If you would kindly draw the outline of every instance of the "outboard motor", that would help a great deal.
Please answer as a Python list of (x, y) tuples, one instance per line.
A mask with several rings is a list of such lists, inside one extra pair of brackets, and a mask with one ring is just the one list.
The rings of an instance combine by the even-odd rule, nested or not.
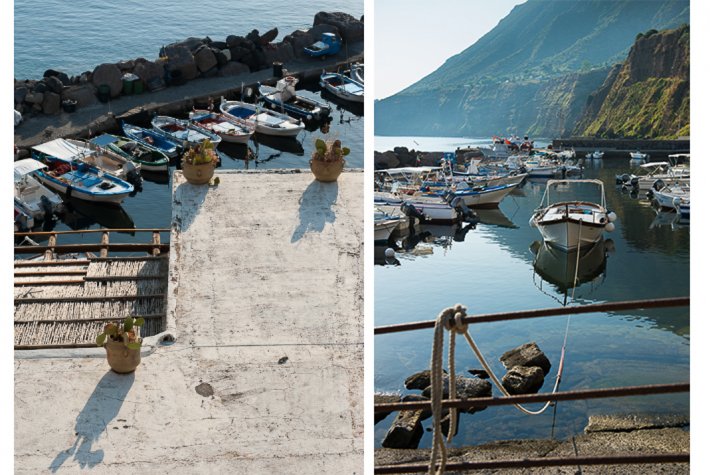
[(665, 184), (663, 180), (662, 179), (658, 179), (656, 180), (655, 180), (652, 186), (655, 191), (659, 191), (665, 187)]
[(405, 202), (401, 204), (400, 209), (404, 215), (410, 218), (410, 228), (413, 224), (413, 218), (419, 218), (420, 222), (424, 222), (427, 218), (424, 214), (419, 211), (416, 207), (409, 202)]
[(48, 198), (43, 194), (40, 198), (40, 204), (41, 208), (44, 212), (44, 220), (47, 221), (52, 219), (53, 215), (53, 208), (52, 204)]
[(457, 196), (453, 198), (450, 202), (451, 207), (455, 209), (463, 220), (470, 223), (474, 223), (478, 222), (478, 217), (475, 212), (466, 206), (463, 199)]
[(137, 190), (142, 190), (142, 178), (139, 171), (137, 170), (135, 166), (132, 162), (129, 161), (124, 164), (123, 168), (126, 172), (126, 177), (127, 181), (135, 186)]

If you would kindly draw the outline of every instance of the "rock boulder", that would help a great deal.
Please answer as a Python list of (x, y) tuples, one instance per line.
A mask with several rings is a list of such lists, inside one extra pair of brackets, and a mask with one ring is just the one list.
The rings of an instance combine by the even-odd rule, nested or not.
[(504, 366), (509, 370), (515, 366), (526, 366), (530, 367), (535, 366), (540, 367), (543, 371), (545, 376), (549, 372), (551, 365), (548, 359), (535, 342), (530, 342), (508, 351), (503, 354), (500, 359)]
[(399, 166), (399, 159), (396, 154), (392, 151), (380, 152), (375, 151), (374, 166), (376, 170), (380, 170), (390, 168), (394, 168)]
[[(467, 398), (490, 397), (492, 394), (492, 387), (490, 382), (477, 378), (469, 378), (461, 376), (456, 376), (456, 392), (458, 398)], [(443, 397), (447, 399), (449, 394), (448, 387), (448, 375), (443, 378)], [(431, 395), (431, 385), (423, 391), (422, 395), (430, 399)], [(464, 411), (464, 412), (473, 413), (485, 409), (485, 407), (476, 407)]]
[(265, 46), (272, 42), (277, 38), (278, 34), (278, 28), (274, 28), (261, 35), (260, 34), (258, 40), (254, 42), (261, 46)]
[(212, 69), (217, 65), (217, 60), (211, 48), (207, 46), (202, 46), (195, 50), (194, 55), (195, 63), (199, 71), (203, 73)]
[(136, 60), (136, 65), (134, 69), (134, 74), (138, 76), (142, 80), (144, 84), (155, 84), (157, 80), (161, 86), (164, 86), (165, 68), (165, 62), (161, 61), (155, 62), (143, 59), (142, 61)]
[(61, 98), (59, 94), (52, 92), (46, 92), (44, 95), (44, 99), (42, 103), (42, 113), (50, 115), (58, 114), (61, 110)]
[(284, 62), (292, 60), (295, 57), (293, 48), (291, 44), (287, 42), (283, 42), (275, 44), (266, 46), (264, 49), (265, 61), (267, 64), (271, 64), (276, 61), (280, 62)]
[(122, 74), (119, 68), (115, 64), (109, 63), (104, 63), (95, 68), (92, 74), (92, 82), (97, 87), (104, 84), (109, 86), (110, 90), (110, 95), (114, 98), (119, 96), (122, 90), (123, 85), (122, 82)]
[(174, 76), (176, 71), (179, 71), (179, 74), (182, 79), (188, 81), (197, 77), (199, 73), (195, 60), (189, 48), (185, 46), (180, 45), (176, 46), (168, 46), (165, 48), (165, 52), (168, 59), (167, 62), (167, 71)]
[(56, 76), (50, 76), (43, 79), (43, 80), (47, 85), (48, 90), (57, 94), (61, 94), (64, 87), (64, 85), (60, 79)]
[(544, 382), (544, 374), (542, 368), (535, 366), (514, 366), (504, 375), (501, 382), (510, 394), (525, 394), (538, 392)]
[[(396, 394), (374, 394), (374, 404), (387, 403), (395, 403), (400, 401), (400, 396)], [(374, 423), (376, 424), (387, 417), (391, 412), (376, 412), (374, 415)]]
[(62, 100), (72, 100), (77, 101), (77, 107), (81, 108), (95, 104), (97, 102), (96, 89), (92, 84), (85, 84), (83, 85), (75, 86), (71, 86), (62, 92)]
[(307, 56), (304, 51), (304, 47), (312, 45), (316, 41), (310, 33), (306, 31), (301, 30), (297, 30), (290, 34), (286, 36), (283, 40), (284, 43), (289, 42), (293, 49), (295, 57), (303, 57)]
[(335, 26), (338, 30), (342, 38), (346, 41), (358, 41), (364, 39), (364, 24), (354, 17), (346, 13), (338, 12), (320, 12), (315, 15), (313, 25), (314, 27), (318, 25), (325, 24)]
[(412, 449), (417, 448), (423, 433), (423, 428), (421, 421), (423, 411), (400, 411), (391, 426), (382, 442), (382, 446), (389, 448)]

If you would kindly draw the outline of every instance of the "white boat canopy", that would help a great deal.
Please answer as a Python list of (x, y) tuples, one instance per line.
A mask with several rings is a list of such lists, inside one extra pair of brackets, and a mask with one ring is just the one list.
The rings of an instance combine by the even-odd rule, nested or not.
[(46, 165), (34, 159), (31, 158), (27, 158), (14, 162), (14, 178), (16, 182), (24, 176), (34, 172), (34, 171), (41, 170), (47, 168)]
[(60, 138), (33, 147), (33, 149), (44, 154), (64, 160), (70, 160), (82, 154), (91, 152), (91, 149), (80, 147), (65, 140), (65, 139)]
[(675, 159), (682, 159), (680, 158), (686, 159), (690, 159), (690, 154), (678, 153), (680, 154), (674, 154), (668, 155), (668, 158)]
[(648, 162), (650, 163), (641, 164), (640, 167), (642, 168), (661, 167), (668, 167), (671, 165), (667, 162)]
[(411, 167), (391, 168), (387, 169), (377, 170), (377, 172), (383, 172), (392, 174), (401, 173), (418, 173), (436, 171), (443, 169), (441, 167), (423, 166), (421, 167)]

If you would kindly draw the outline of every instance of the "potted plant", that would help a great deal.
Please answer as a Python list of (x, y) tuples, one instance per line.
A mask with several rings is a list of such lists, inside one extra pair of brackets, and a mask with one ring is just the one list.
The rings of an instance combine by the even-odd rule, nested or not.
[(347, 148), (342, 146), (340, 140), (329, 141), (327, 142), (321, 139), (317, 139), (315, 143), (315, 147), (310, 164), (311, 170), (318, 181), (325, 182), (332, 182), (337, 180), (345, 165), (345, 161), (343, 157), (347, 156), (351, 151)]
[(105, 325), (102, 333), (97, 336), (96, 340), (97, 346), (103, 346), (106, 350), (107, 356), (107, 360), (112, 370), (118, 373), (129, 373), (134, 371), (140, 362), (140, 352), (142, 340), (137, 333), (137, 329), (144, 324), (144, 319), (128, 316), (121, 322), (113, 322)]
[(184, 176), (189, 183), (196, 185), (207, 184), (213, 176), (215, 168), (218, 162), (218, 158), (214, 148), (214, 144), (207, 139), (195, 147), (191, 147), (183, 154), (182, 161), (182, 168)]

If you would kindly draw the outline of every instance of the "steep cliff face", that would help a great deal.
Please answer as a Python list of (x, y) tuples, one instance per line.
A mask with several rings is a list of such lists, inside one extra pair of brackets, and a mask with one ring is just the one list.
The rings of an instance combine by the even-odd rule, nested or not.
[(603, 87), (593, 95), (582, 117), (574, 130), (574, 135), (595, 136), (609, 138), (627, 137), (640, 138), (676, 137), (680, 135), (689, 135), (690, 89), (689, 73), (690, 63), (689, 40), (690, 36), (689, 27), (685, 25), (677, 29), (660, 32), (651, 32), (639, 36), (624, 63), (613, 70), (607, 78)]
[(469, 135), (476, 136), (514, 132), (520, 134), (529, 133), (538, 136), (555, 136), (572, 131), (591, 94), (602, 86), (612, 64), (623, 61), (637, 33), (652, 28), (674, 28), (689, 21), (689, 0), (530, 0), (514, 8), (496, 27), (467, 49), (449, 59), (436, 71), (399, 93), (375, 103), (375, 130), (378, 135)]

